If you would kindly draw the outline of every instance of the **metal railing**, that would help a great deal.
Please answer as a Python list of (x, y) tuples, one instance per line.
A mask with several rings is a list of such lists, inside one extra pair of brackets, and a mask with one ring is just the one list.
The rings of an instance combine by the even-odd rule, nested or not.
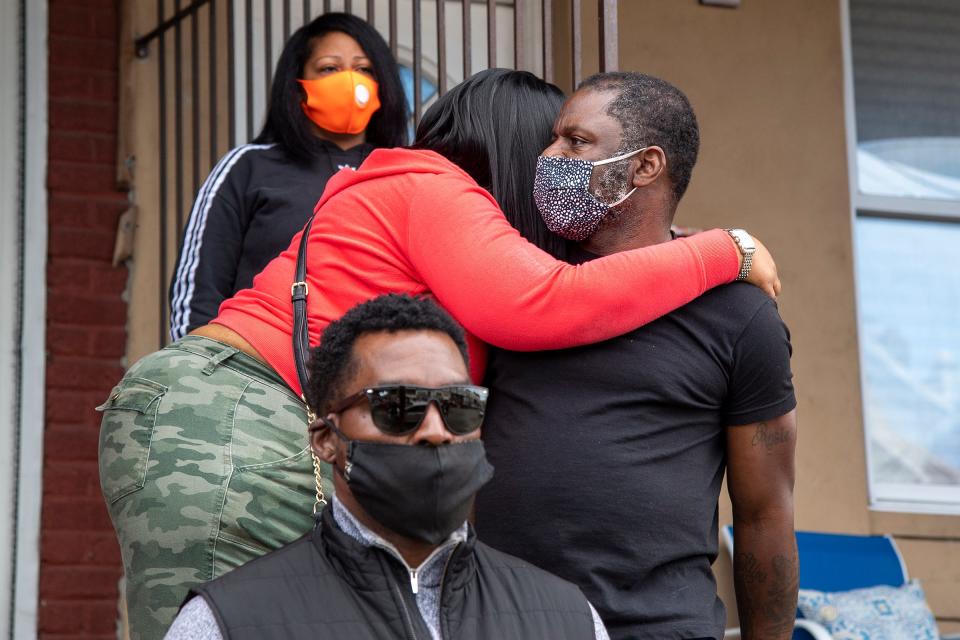
[[(157, 181), (159, 226), (158, 303), (160, 345), (166, 344), (168, 327), (168, 287), (186, 215), (205, 176), (227, 150), (254, 137), (264, 117), (274, 66), (285, 41), (294, 30), (323, 12), (343, 11), (360, 16), (376, 26), (411, 79), (414, 125), (430, 102), (475, 71), (496, 66), (525, 69), (557, 82), (557, 50), (569, 51), (569, 73), (561, 84), (575, 87), (583, 76), (583, 32), (593, 21), (584, 19), (584, 1), (595, 4), (600, 47), (599, 70), (611, 70), (617, 67), (617, 0), (317, 0), (155, 0), (155, 27), (135, 39), (134, 50), (140, 60), (155, 59), (157, 91)], [(560, 38), (554, 27), (555, 17), (569, 11), (570, 39)]]

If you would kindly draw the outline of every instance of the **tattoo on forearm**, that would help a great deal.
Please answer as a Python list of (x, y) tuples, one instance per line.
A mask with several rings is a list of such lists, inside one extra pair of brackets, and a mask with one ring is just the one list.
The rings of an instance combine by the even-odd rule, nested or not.
[(736, 553), (735, 558), (735, 581), (737, 585), (738, 608), (741, 619), (741, 626), (747, 639), (789, 638), (794, 624), (798, 586), (798, 564), (796, 556), (777, 555), (772, 558), (769, 571), (765, 570), (762, 563), (751, 553)]
[(746, 554), (738, 554), (737, 571), (738, 574), (745, 584), (761, 584), (766, 581), (767, 575), (765, 571), (761, 568), (760, 564), (751, 552)]
[(786, 633), (792, 630), (796, 613), (798, 585), (798, 577), (797, 562), (795, 558), (790, 558), (783, 555), (776, 555), (773, 560), (773, 578), (768, 591), (768, 598), (766, 602), (765, 612), (768, 634), (779, 634)]
[(757, 424), (756, 430), (751, 442), (753, 447), (762, 446), (768, 451), (778, 445), (789, 442), (790, 438), (790, 434), (784, 427), (776, 427), (772, 428), (765, 422), (761, 422)]

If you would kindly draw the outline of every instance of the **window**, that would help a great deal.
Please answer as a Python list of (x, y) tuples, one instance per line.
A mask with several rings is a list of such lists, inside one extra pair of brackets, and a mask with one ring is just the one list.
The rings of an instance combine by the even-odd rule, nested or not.
[(878, 509), (960, 513), (960, 266), (956, 257), (960, 250), (960, 2), (954, 0), (848, 0), (850, 60), (848, 77), (852, 84), (851, 153), (860, 348), (871, 504)]

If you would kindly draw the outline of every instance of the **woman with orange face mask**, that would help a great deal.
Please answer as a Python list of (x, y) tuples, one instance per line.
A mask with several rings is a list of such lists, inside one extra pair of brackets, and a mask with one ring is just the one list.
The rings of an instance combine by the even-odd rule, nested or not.
[(253, 142), (233, 149), (219, 161), (199, 191), (184, 232), (170, 296), (171, 337), (175, 340), (215, 317), (221, 302), (247, 286), (269, 261), (287, 247), (293, 235), (303, 227), (331, 176), (344, 167), (355, 169), (374, 148), (402, 146), (407, 140), (407, 110), (397, 65), (381, 35), (365, 21), (350, 14), (328, 12), (298, 30), (287, 41), (276, 68), (265, 125)]

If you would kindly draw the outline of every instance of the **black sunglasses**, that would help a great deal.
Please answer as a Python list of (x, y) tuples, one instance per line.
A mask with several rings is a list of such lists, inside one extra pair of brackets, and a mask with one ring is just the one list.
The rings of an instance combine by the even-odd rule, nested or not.
[(383, 385), (364, 389), (344, 399), (332, 408), (332, 413), (339, 413), (351, 407), (364, 397), (369, 404), (373, 422), (380, 431), (388, 435), (406, 435), (416, 430), (423, 420), (431, 403), (436, 403), (446, 428), (453, 434), (466, 435), (480, 428), (483, 420), (489, 389), (472, 385), (452, 385), (435, 388), (407, 385)]

